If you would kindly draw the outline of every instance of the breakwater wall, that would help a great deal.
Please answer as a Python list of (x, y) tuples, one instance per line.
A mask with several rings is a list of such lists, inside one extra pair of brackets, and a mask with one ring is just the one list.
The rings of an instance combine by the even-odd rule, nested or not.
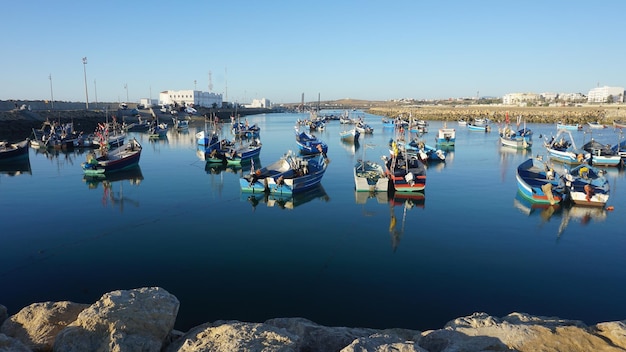
[(536, 123), (553, 123), (560, 122), (568, 124), (582, 124), (595, 121), (605, 124), (612, 124), (613, 120), (621, 120), (626, 119), (626, 106), (593, 106), (571, 107), (533, 107), (477, 106), (458, 107), (446, 106), (418, 106), (414, 107), (375, 107), (368, 109), (368, 113), (393, 118), (400, 116), (407, 119), (411, 116), (417, 119), (432, 120), (455, 121), (462, 119), (469, 120), (479, 118), (488, 118), (496, 122), (504, 122), (508, 113), (510, 121), (515, 121), (519, 115), (525, 122)]

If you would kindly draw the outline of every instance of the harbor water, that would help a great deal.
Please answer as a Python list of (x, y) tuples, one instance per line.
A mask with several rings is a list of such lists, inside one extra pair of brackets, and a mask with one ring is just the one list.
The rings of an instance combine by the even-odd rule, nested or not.
[[(517, 195), (515, 168), (530, 156), (547, 156), (541, 140), (557, 133), (554, 124), (528, 124), (534, 133), (532, 150), (522, 151), (500, 146), (496, 124), (489, 133), (473, 132), (453, 121), (446, 124), (456, 129), (456, 146), (447, 151), (445, 163), (429, 164), (424, 197), (402, 197), (390, 194), (355, 193), (352, 166), (361, 158), (381, 162), (381, 156), (389, 154), (389, 140), (395, 137), (394, 129), (382, 128), (381, 117), (357, 111), (350, 114), (363, 117), (374, 129), (373, 135), (362, 135), (359, 145), (343, 143), (338, 133), (353, 126), (331, 121), (316, 135), (327, 143), (330, 164), (319, 188), (293, 198), (255, 197), (240, 192), (239, 178), (253, 168), (269, 165), (290, 149), (297, 152), (294, 131), (295, 121), (308, 118), (307, 114), (282, 113), (247, 116), (249, 124), (258, 124), (263, 145), (259, 159), (242, 167), (207, 165), (198, 150), (194, 134), (208, 127), (204, 122), (193, 122), (186, 132), (169, 131), (166, 139), (151, 140), (143, 133), (129, 133), (144, 146), (139, 167), (101, 180), (85, 179), (80, 164), (86, 160), (87, 151), (47, 152), (31, 149), (28, 160), (18, 166), (0, 166), (0, 301), (12, 315), (30, 303), (67, 300), (92, 304), (108, 291), (159, 285), (181, 300), (176, 328), (185, 331), (204, 322), (227, 319), (254, 322), (280, 317), (304, 317), (322, 325), (382, 328), (436, 329), (455, 318), (481, 311), (498, 317), (517, 312), (581, 320), (586, 323), (626, 319), (626, 236), (624, 216), (626, 209), (624, 170), (607, 167), (611, 193), (607, 208), (570, 207), (535, 208)], [(592, 138), (612, 146), (622, 137), (621, 131), (611, 128), (572, 132), (579, 146)], [(430, 121), (424, 141), (432, 146), (442, 121)], [(222, 125), (222, 138), (233, 139), (229, 124)]]

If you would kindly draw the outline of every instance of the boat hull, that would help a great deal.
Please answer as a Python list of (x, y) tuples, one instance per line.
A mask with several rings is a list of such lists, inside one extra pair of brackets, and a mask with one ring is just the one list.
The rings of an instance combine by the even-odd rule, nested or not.
[(3, 146), (0, 146), (0, 162), (10, 162), (18, 160), (23, 158), (27, 158), (29, 154), (28, 153), (29, 140), (27, 138), (26, 140), (13, 144), (7, 144)]
[(90, 160), (88, 156), (88, 161), (81, 164), (81, 166), (85, 175), (101, 175), (128, 169), (137, 165), (139, 162), (141, 154), (141, 147), (137, 141), (134, 140), (123, 146), (118, 149), (113, 151), (109, 154), (110, 156), (103, 156)]
[(530, 158), (518, 166), (516, 174), (516, 181), (518, 186), (518, 190), (521, 195), (528, 200), (534, 203), (543, 204), (558, 204), (564, 199), (562, 191), (564, 184), (560, 184), (560, 176), (552, 171), (542, 162), (535, 158)]
[(389, 179), (386, 176), (382, 167), (378, 164), (367, 161), (364, 162), (360, 160), (355, 164), (354, 171), (355, 188), (357, 192), (388, 192)]

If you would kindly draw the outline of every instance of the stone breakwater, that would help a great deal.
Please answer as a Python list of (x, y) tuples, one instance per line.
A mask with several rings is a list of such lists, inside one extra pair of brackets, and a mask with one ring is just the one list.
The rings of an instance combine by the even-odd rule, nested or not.
[(322, 326), (303, 318), (278, 318), (256, 323), (229, 320), (210, 322), (195, 327), (186, 332), (173, 330), (180, 303), (174, 295), (158, 286), (105, 293), (96, 303), (84, 304), (65, 301), (36, 303), (23, 308), (9, 318), (6, 307), (0, 305), (0, 351), (168, 351), (328, 351), (354, 352), (359, 351), (401, 351), (442, 352), (465, 351), (626, 351), (626, 320), (601, 323), (589, 326), (580, 321), (513, 313), (501, 318), (490, 316), (485, 313), (477, 313), (450, 321), (442, 329), (423, 331), (393, 328), (380, 330), (367, 328)]
[(611, 126), (613, 121), (626, 119), (626, 106), (605, 106), (557, 107), (477, 106), (468, 107), (431, 106), (411, 107), (375, 107), (368, 109), (368, 113), (388, 117), (402, 116), (407, 119), (411, 116), (417, 119), (432, 120), (455, 121), (462, 119), (468, 120), (479, 118), (487, 118), (500, 123), (505, 122), (507, 114), (513, 123), (519, 115), (527, 123), (552, 123), (561, 122), (567, 124), (584, 124), (588, 122), (597, 122)]

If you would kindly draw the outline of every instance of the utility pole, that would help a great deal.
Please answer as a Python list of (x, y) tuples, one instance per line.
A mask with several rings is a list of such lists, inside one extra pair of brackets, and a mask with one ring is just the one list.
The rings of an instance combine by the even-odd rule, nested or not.
[(85, 85), (86, 103), (86, 108), (88, 111), (89, 107), (88, 90), (87, 86), (86, 71), (87, 57), (83, 57), (82, 60), (84, 68), (84, 81)]
[(53, 93), (52, 78), (50, 73), (49, 75), (50, 84), (51, 98), (51, 105), (52, 111), (54, 108), (54, 102)]
[(98, 103), (97, 94), (97, 90), (96, 79), (94, 79), (94, 87), (95, 97), (95, 101), (96, 109), (98, 109)]

